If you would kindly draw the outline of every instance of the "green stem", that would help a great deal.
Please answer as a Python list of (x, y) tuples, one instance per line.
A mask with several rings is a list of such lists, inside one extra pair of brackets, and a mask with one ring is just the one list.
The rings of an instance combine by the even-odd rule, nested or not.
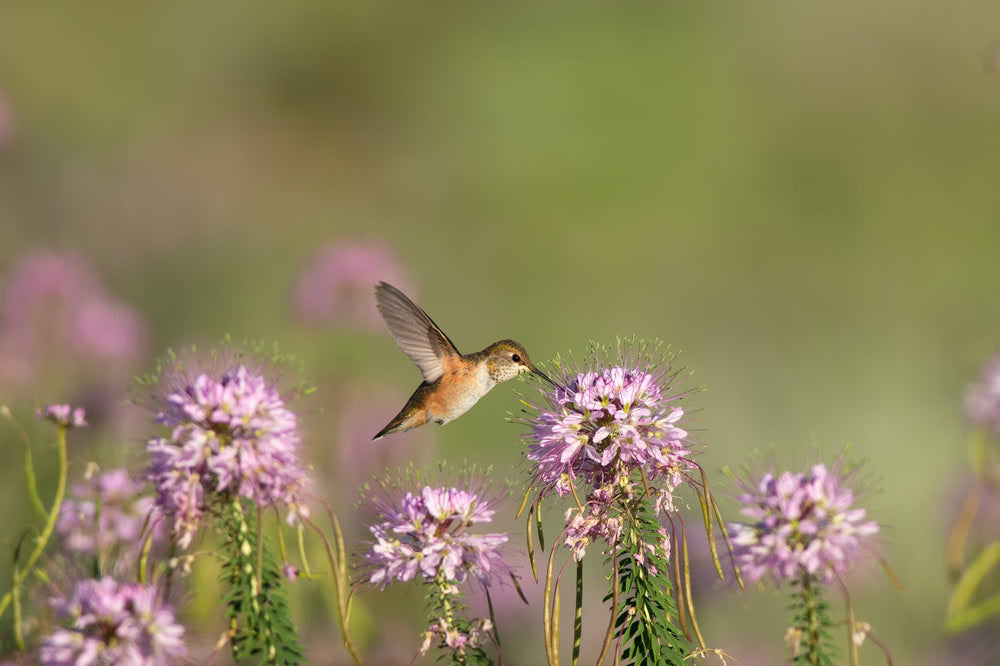
[(297, 538), (299, 555), (302, 562), (306, 577), (310, 577), (312, 576), (309, 563), (306, 554), (304, 543), (304, 527), (300, 524), (297, 529)]
[(47, 518), (47, 513), (41, 500), (37, 490), (36, 477), (34, 472), (32, 455), (30, 443), (26, 443), (26, 453), (24, 466), (27, 486), (31, 502), (39, 516), (44, 520)]
[[(12, 591), (13, 595), (14, 631), (15, 644), (20, 651), (24, 652), (26, 649), (23, 637), (22, 620), (21, 593), (19, 587), (15, 586)], [(15, 561), (14, 573), (16, 577), (18, 570), (17, 565)]]
[(155, 526), (150, 526), (149, 532), (145, 540), (141, 551), (138, 568), (138, 582), (145, 585), (147, 581), (147, 573), (148, 559), (155, 531)]
[[(447, 592), (450, 585), (444, 577), (443, 571), (440, 571), (435, 581), (435, 587), (443, 613), (443, 619), (449, 628), (455, 629), (455, 615), (450, 596)], [(452, 651), (452, 663), (459, 664), (464, 666), (467, 662), (465, 656)]]
[(24, 568), (16, 573), (13, 578), (12, 591), (7, 593), (0, 601), (0, 617), (2, 617), (13, 598), (16, 590), (30, 574), (40, 556), (43, 552), (54, 529), (59, 514), (65, 491), (68, 467), (66, 448), (66, 442), (67, 426), (59, 426), (57, 433), (57, 444), (59, 467), (59, 474), (53, 504), (47, 516), (46, 524), (38, 538), (34, 549), (31, 553)]
[(813, 579), (810, 573), (803, 571), (801, 581), (801, 595), (805, 607), (807, 620), (806, 633), (808, 655), (808, 663), (817, 666), (821, 664), (820, 658), (821, 650), (821, 623), (813, 587)]
[[(302, 517), (302, 521), (316, 532), (318, 536), (322, 539), (331, 569), (331, 575), (334, 583), (337, 602), (338, 620), (342, 635), (343, 643), (355, 663), (360, 665), (364, 662), (349, 632), (350, 597), (347, 591), (348, 581), (346, 575), (346, 563), (339, 563), (333, 547), (320, 528), (307, 518)], [(339, 530), (339, 521), (333, 523), (335, 532), (337, 532), (338, 541), (342, 543), (342, 535)], [(331, 516), (336, 515), (329, 509)]]

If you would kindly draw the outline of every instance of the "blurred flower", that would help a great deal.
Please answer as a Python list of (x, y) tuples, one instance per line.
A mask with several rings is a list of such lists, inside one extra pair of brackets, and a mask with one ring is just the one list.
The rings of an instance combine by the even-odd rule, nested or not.
[(101, 297), (92, 297), (81, 301), (71, 322), (70, 339), (78, 350), (101, 358), (136, 357), (141, 351), (146, 336), (145, 324), (135, 312), (127, 306)]
[(971, 422), (978, 426), (985, 428), (996, 434), (1000, 434), (1000, 353), (989, 360), (983, 370), (980, 381), (968, 390), (965, 403), (966, 413)]
[[(371, 501), (382, 520), (369, 528), (376, 541), (366, 555), (369, 583), (382, 587), (395, 580), (408, 582), (419, 574), (424, 580), (451, 583), (463, 583), (469, 573), (485, 585), (490, 585), (493, 579), (505, 579), (511, 575), (511, 569), (503, 560), (500, 548), (508, 539), (507, 533), (471, 534), (468, 529), (476, 523), (491, 522), (499, 498), (488, 497), (488, 487), (474, 485), (470, 490), (444, 486), (434, 487), (425, 485), (420, 491), (406, 492), (400, 499), (393, 499), (387, 489), (386, 497), (378, 497)], [(396, 496), (404, 491), (394, 488)]]
[[(433, 430), (426, 428), (415, 429), (372, 444), (372, 437), (399, 408), (406, 400), (407, 396), (378, 387), (365, 387), (360, 391), (353, 387), (347, 394), (334, 396), (334, 406), (328, 413), (331, 425), (337, 432), (336, 444), (330, 451), (330, 462), (337, 481), (336, 486), (346, 503), (353, 502), (360, 484), (382, 474), (387, 469), (399, 468), (411, 462), (416, 466), (429, 465), (435, 460), (436, 440)], [(336, 385), (344, 382), (328, 382)]]
[(171, 436), (149, 439), (146, 449), (153, 455), (148, 474), (157, 490), (157, 505), (165, 514), (173, 517), (179, 545), (184, 549), (189, 546), (205, 511), (216, 495), (240, 495), (262, 506), (283, 505), (289, 509), (289, 523), (308, 513), (304, 500), (306, 474), (295, 452), (300, 442), (295, 414), (287, 409), (275, 383), (242, 364), (218, 374), (198, 374), (188, 381), (182, 372), (168, 380), (164, 396), (156, 401), (165, 408), (156, 415), (156, 422), (172, 427)]
[(131, 308), (114, 300), (107, 294), (92, 267), (80, 258), (71, 254), (44, 251), (25, 255), (15, 266), (7, 281), (0, 320), (0, 376), (21, 380), (27, 379), (49, 352), (49, 347), (57, 349), (68, 348), (84, 356), (102, 360), (134, 358), (142, 352), (147, 336), (146, 325)]
[(379, 280), (387, 281), (406, 289), (412, 295), (412, 286), (390, 249), (377, 244), (355, 243), (330, 243), (321, 248), (312, 261), (302, 269), (294, 289), (293, 300), (296, 313), (305, 320), (319, 324), (332, 324), (345, 327), (358, 326), (382, 331), (382, 322), (376, 308), (372, 289)]
[(84, 409), (80, 407), (74, 408), (67, 404), (54, 404), (42, 409), (35, 410), (38, 418), (50, 421), (61, 427), (72, 428), (78, 428), (87, 426)]
[(71, 627), (58, 629), (41, 639), (40, 660), (44, 666), (81, 666), (91, 664), (114, 666), (165, 666), (176, 662), (186, 652), (183, 640), (184, 628), (176, 622), (173, 609), (163, 603), (155, 587), (138, 584), (123, 584), (107, 577), (100, 580), (86, 580), (78, 583), (70, 597), (50, 599), (50, 605), (58, 615), (71, 621)]
[(298, 576), (298, 569), (294, 565), (286, 563), (282, 569), (282, 573), (290, 582), (294, 583)]
[(56, 528), (66, 548), (71, 551), (90, 552), (107, 549), (119, 545), (129, 548), (140, 549), (143, 529), (149, 520), (149, 528), (162, 535), (162, 530), (151, 514), (154, 508), (154, 498), (140, 496), (146, 484), (133, 480), (125, 469), (114, 469), (91, 477), (85, 483), (74, 485), (72, 492), (73, 497), (62, 504)]
[(465, 655), (467, 650), (478, 647), (482, 644), (482, 636), (493, 630), (492, 622), (488, 619), (478, 619), (471, 622), (462, 622), (466, 626), (459, 628), (444, 618), (439, 618), (422, 634), (423, 640), (419, 652), (421, 656), (425, 655), (436, 642), (445, 645), (458, 655)]
[(553, 377), (559, 388), (540, 388), (542, 403), (534, 406), (537, 413), (527, 421), (533, 430), (526, 436), (530, 443), (525, 456), (535, 463), (532, 482), (544, 496), (553, 490), (561, 496), (571, 492), (570, 484), (579, 477), (596, 490), (618, 483), (633, 470), (642, 468), (650, 482), (657, 481), (667, 495), (677, 487), (693, 464), (687, 458), (691, 453), (687, 432), (679, 426), (684, 416), (684, 409), (675, 403), (686, 394), (671, 394), (678, 376), (667, 357), (653, 357), (654, 349), (642, 343), (619, 346), (617, 362), (611, 366), (596, 349), (581, 372), (560, 365)]
[(743, 505), (742, 514), (753, 521), (748, 523), (732, 522), (728, 527), (735, 551), (736, 562), (745, 578), (751, 583), (769, 573), (779, 580), (797, 579), (804, 571), (829, 581), (834, 575), (847, 572), (859, 558), (865, 539), (880, 531), (877, 522), (864, 520), (867, 511), (863, 508), (852, 508), (855, 497), (845, 485), (850, 476), (829, 471), (824, 464), (815, 464), (807, 474), (784, 473), (779, 476), (769, 473), (764, 474), (755, 487), (747, 482), (739, 482), (744, 491), (738, 498)]

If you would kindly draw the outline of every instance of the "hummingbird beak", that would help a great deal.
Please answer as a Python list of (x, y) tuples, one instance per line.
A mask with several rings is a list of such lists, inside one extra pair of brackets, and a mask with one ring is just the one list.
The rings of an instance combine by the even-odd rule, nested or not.
[(560, 386), (540, 370), (536, 367), (532, 367), (531, 373), (535, 375), (555, 388), (560, 388)]

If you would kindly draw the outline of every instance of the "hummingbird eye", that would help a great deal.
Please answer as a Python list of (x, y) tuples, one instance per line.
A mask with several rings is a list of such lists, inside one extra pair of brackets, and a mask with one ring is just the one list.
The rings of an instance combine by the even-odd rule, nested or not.
[(521, 360), (520, 356), (516, 353), (514, 353), (511, 358), (513, 362), (520, 362)]

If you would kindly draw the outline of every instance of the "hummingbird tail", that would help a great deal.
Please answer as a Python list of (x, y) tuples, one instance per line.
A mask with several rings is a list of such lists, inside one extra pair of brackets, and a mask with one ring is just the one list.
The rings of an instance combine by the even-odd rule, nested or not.
[(428, 421), (424, 411), (415, 409), (408, 405), (398, 414), (381, 430), (374, 436), (372, 441), (377, 441), (388, 434), (405, 431), (423, 425)]
[(397, 424), (395, 419), (387, 425), (381, 430), (373, 437), (372, 441), (377, 441), (381, 439), (386, 435), (391, 433), (395, 431), (394, 428)]

